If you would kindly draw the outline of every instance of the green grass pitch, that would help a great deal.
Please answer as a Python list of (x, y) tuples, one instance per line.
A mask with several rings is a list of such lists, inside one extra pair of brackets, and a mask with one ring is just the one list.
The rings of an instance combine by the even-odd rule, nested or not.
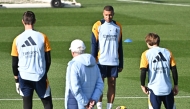
[[(134, 2), (135, 0), (118, 1), (116, 0), (76, 0), (84, 6), (81, 8), (63, 8), (57, 9), (57, 8), (21, 9), (0, 9), (0, 83), (0, 109), (22, 109), (22, 101), (20, 96), (15, 92), (15, 84), (12, 71), (11, 63), (11, 54), (10, 56), (12, 42), (15, 37), (24, 30), (24, 28), (21, 22), (23, 11), (30, 10), (36, 13), (37, 21), (35, 25), (35, 29), (45, 33), (49, 38), (52, 49), (51, 53), (52, 55), (52, 64), (48, 74), (53, 96), (54, 109), (64, 109), (65, 71), (66, 73), (67, 62), (72, 59), (69, 49), (70, 42), (74, 39), (78, 38), (83, 40), (87, 47), (87, 53), (90, 53), (90, 47), (91, 29), (94, 22), (102, 18), (102, 10), (105, 5), (114, 5), (115, 13), (114, 19), (120, 22), (123, 28), (123, 41), (129, 37), (133, 42), (131, 43), (123, 43), (124, 57), (124, 70), (119, 74), (119, 78), (117, 80), (117, 86), (116, 97), (114, 102), (113, 109), (120, 105), (124, 105), (129, 109), (147, 109), (147, 96), (141, 91), (140, 84), (140, 73), (139, 66), (140, 56), (143, 51), (147, 49), (144, 39), (146, 34), (150, 32), (158, 33), (161, 38), (160, 46), (165, 47), (172, 51), (176, 61), (179, 75), (179, 93), (175, 98), (177, 109), (190, 109), (190, 89), (189, 85), (190, 81), (189, 65), (190, 61), (190, 50), (189, 52), (190, 42), (189, 38), (190, 36), (190, 0), (139, 0), (138, 2)], [(42, 104), (35, 93), (33, 107), (35, 109), (43, 109)], [(107, 86), (105, 82), (103, 108), (106, 108), (106, 92)], [(163, 105), (161, 109), (164, 109)]]

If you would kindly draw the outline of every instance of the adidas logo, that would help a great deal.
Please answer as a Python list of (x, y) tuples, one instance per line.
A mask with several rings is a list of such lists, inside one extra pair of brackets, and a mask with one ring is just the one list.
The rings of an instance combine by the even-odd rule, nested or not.
[(168, 61), (166, 59), (160, 51), (153, 61), (153, 63), (155, 63), (161, 61)]
[(36, 45), (35, 41), (30, 37), (32, 36), (28, 37), (28, 41), (27, 39), (22, 46), (23, 47), (34, 45)]

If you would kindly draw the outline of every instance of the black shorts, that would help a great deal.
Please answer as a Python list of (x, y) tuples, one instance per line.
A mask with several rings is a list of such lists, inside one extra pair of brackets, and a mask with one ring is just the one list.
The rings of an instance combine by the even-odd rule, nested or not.
[(113, 77), (117, 78), (118, 76), (118, 66), (114, 66), (102, 65), (98, 64), (98, 66), (100, 70), (102, 77), (103, 78), (109, 77)]
[(162, 101), (166, 109), (177, 109), (175, 107), (174, 98), (173, 91), (170, 91), (172, 92), (168, 95), (159, 96), (155, 95), (151, 89), (149, 89), (149, 98), (148, 96), (149, 109), (160, 109), (161, 107)]
[(22, 79), (20, 76), (18, 76), (19, 78), (20, 95), (23, 96), (32, 96), (34, 91), (35, 90), (40, 99), (41, 98), (45, 98), (51, 95), (51, 92), (49, 84), (46, 73), (44, 76), (45, 77), (40, 78), (42, 79), (38, 81), (31, 81)]

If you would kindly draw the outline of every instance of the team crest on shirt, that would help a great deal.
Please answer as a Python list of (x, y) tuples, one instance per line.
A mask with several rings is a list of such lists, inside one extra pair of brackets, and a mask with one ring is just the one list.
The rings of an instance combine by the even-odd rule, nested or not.
[[(115, 29), (115, 32), (118, 33), (118, 31), (119, 30)], [(111, 28), (110, 31), (112, 31)], [(113, 31), (114, 31), (114, 30), (113, 29)]]

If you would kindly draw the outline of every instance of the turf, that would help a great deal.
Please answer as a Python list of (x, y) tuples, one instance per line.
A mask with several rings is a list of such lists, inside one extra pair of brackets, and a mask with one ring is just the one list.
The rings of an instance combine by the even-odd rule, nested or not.
[[(10, 53), (13, 39), (24, 30), (23, 26), (21, 22), (23, 12), (27, 10), (31, 10), (36, 13), (37, 21), (35, 25), (35, 29), (45, 33), (49, 38), (52, 49), (51, 53), (52, 55), (52, 64), (48, 74), (53, 96), (54, 109), (64, 109), (65, 74), (68, 61), (72, 59), (70, 52), (68, 49), (71, 41), (77, 38), (84, 40), (87, 47), (87, 53), (90, 53), (90, 46), (91, 30), (93, 23), (102, 18), (102, 10), (105, 5), (114, 5), (115, 13), (114, 19), (120, 22), (123, 28), (123, 41), (128, 38), (132, 39), (132, 43), (123, 43), (124, 55), (124, 67), (123, 72), (120, 73), (117, 82), (117, 91), (113, 109), (120, 105), (124, 105), (130, 109), (147, 109), (147, 97), (141, 90), (139, 76), (140, 75), (139, 66), (140, 57), (142, 52), (147, 49), (144, 39), (146, 34), (150, 32), (154, 32), (160, 35), (161, 39), (160, 47), (165, 47), (172, 51), (176, 61), (179, 74), (179, 93), (175, 98), (177, 109), (188, 109), (190, 106), (189, 94), (190, 96), (190, 87), (188, 87), (190, 82), (189, 67), (190, 57), (189, 46), (190, 10), (190, 6), (179, 6), (165, 5), (168, 4), (177, 4), (190, 5), (190, 0), (138, 0), (154, 3), (160, 3), (158, 4), (143, 3), (127, 2), (122, 2), (114, 0), (76, 0), (84, 6), (81, 8), (40, 8), (36, 9), (32, 8), (30, 9), (0, 9), (0, 76), (0, 109), (15, 109), (22, 108), (22, 104), (21, 97), (16, 93), (14, 80), (11, 65), (11, 58)], [(35, 93), (34, 97), (34, 101), (33, 105), (34, 109), (43, 109), (42, 104)], [(103, 105), (106, 108), (106, 91), (107, 87), (105, 82), (104, 98)]]

